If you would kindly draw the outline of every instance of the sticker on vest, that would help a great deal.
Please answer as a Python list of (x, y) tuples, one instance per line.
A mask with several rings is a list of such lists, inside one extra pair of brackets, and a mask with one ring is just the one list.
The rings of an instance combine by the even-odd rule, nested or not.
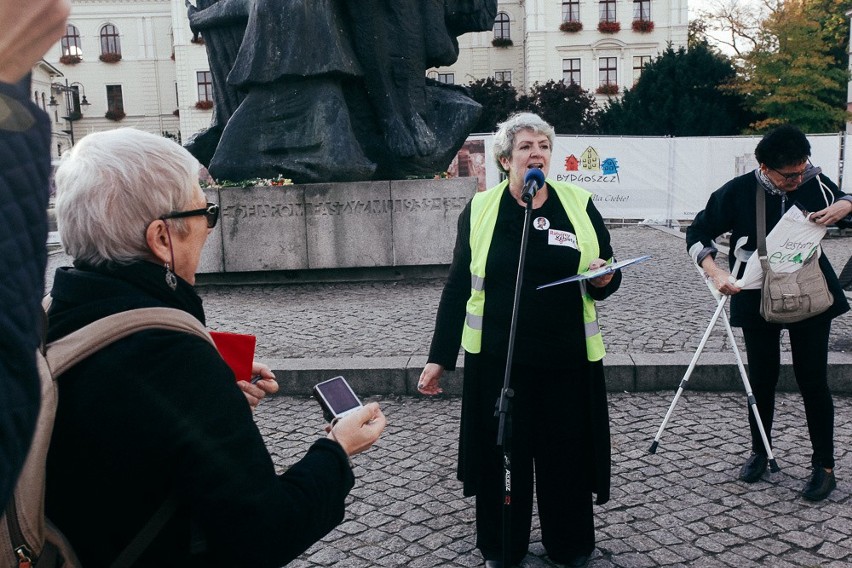
[(550, 223), (548, 219), (544, 217), (537, 217), (533, 223), (535, 229), (540, 230), (546, 230), (550, 228)]
[(570, 232), (551, 229), (548, 234), (548, 245), (567, 246), (576, 249), (578, 248), (576, 235)]

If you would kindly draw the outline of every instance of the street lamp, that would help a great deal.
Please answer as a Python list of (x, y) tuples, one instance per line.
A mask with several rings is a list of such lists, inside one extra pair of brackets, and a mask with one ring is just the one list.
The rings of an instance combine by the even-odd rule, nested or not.
[[(73, 122), (82, 117), (82, 108), (90, 105), (85, 96), (85, 89), (81, 83), (77, 82), (69, 84), (67, 77), (64, 85), (57, 82), (51, 84), (51, 89), (52, 93), (48, 106), (57, 107), (58, 103), (56, 99), (53, 95), (53, 92), (64, 94), (66, 112), (66, 116), (61, 117), (68, 121), (69, 128), (62, 131), (70, 136), (71, 147), (75, 144), (75, 140), (73, 126)], [(82, 99), (80, 93), (82, 89), (83, 92)]]

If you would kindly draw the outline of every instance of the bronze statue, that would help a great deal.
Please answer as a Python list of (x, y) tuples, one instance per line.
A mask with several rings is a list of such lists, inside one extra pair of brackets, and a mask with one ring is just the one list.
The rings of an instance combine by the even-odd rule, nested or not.
[(465, 95), (464, 89), (426, 79), (425, 69), (454, 63), (458, 55), (457, 37), (463, 33), (492, 29), (497, 0), (199, 0), (196, 8), (188, 3), (191, 30), (204, 36), (213, 77), (215, 110), (213, 124), (186, 144), (217, 180), (284, 176), (299, 183), (393, 179), (432, 174), (445, 170), (478, 118), (481, 107)]

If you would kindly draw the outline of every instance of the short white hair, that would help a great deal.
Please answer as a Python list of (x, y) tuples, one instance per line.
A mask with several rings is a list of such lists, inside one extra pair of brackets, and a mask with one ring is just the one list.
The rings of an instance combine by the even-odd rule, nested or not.
[[(170, 139), (131, 128), (121, 128), (87, 135), (65, 154), (55, 174), (57, 194), (55, 208), (59, 233), (66, 252), (75, 259), (91, 265), (125, 264), (152, 257), (146, 238), (146, 231), (151, 222), (168, 213), (186, 209), (197, 198), (199, 162), (184, 148)], [(169, 220), (177, 234), (185, 234), (186, 226), (183, 219)]]
[(494, 136), (493, 149), (494, 158), (500, 171), (506, 173), (505, 169), (501, 163), (502, 158), (511, 159), (515, 136), (520, 130), (529, 130), (536, 134), (544, 134), (548, 138), (552, 149), (554, 143), (555, 131), (551, 125), (534, 113), (524, 112), (514, 114), (498, 125), (498, 129)]

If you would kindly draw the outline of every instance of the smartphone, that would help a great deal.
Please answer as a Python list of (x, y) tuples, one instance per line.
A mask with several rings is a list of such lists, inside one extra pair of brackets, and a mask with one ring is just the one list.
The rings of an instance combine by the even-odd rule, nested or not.
[(318, 383), (313, 389), (312, 393), (322, 407), (325, 419), (330, 422), (341, 417), (359, 408), (363, 405), (344, 377), (338, 376), (331, 379)]

